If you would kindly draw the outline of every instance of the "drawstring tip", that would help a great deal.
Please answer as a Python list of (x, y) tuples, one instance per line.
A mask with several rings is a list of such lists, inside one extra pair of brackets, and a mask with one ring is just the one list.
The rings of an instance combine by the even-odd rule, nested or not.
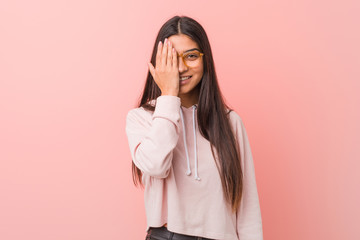
[(195, 177), (196, 180), (200, 181), (202, 179), (199, 177)]
[(191, 174), (191, 170), (187, 170), (186, 175), (190, 176), (189, 175)]

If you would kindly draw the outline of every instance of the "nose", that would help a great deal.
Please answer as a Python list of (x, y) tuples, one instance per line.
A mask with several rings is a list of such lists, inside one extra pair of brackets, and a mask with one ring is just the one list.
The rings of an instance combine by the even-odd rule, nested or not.
[(182, 73), (180, 72), (184, 72), (188, 70), (188, 68), (185, 64), (182, 58), (183, 57), (178, 57), (179, 72)]

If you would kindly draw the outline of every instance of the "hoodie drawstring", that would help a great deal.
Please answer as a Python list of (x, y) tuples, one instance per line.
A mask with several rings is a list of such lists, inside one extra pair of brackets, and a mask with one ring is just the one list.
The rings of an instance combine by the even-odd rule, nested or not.
[[(195, 113), (196, 105), (193, 105), (193, 124), (194, 142), (194, 146), (195, 164), (195, 179), (199, 181), (200, 180), (201, 180), (199, 176), (198, 177), (197, 162), (197, 157), (196, 136), (195, 117)], [(185, 127), (183, 114), (181, 106), (180, 107), (180, 113), (182, 122), (183, 130), (183, 136), (185, 149), (187, 160), (187, 165), (188, 169), (187, 170), (186, 175), (190, 175), (191, 173), (189, 156), (187, 147), (186, 138)]]

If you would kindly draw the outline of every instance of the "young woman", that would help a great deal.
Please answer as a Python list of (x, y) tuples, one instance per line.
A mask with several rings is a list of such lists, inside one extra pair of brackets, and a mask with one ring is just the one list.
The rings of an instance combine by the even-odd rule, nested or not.
[(167, 21), (161, 28), (155, 42), (148, 74), (141, 100), (137, 107), (129, 111), (126, 118), (126, 132), (132, 158), (133, 182), (145, 186), (144, 197), (147, 220), (146, 239), (209, 239), (232, 240), (263, 240), (262, 221), (255, 176), (255, 171), (249, 142), (243, 122), (239, 115), (225, 104), (218, 85), (210, 44), (202, 26), (193, 19), (185, 16), (175, 16)]

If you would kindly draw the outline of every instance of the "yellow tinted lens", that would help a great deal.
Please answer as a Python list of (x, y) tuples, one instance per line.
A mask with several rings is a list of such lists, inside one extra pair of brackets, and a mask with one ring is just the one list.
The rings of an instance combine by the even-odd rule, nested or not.
[(191, 52), (184, 55), (184, 59), (185, 59), (187, 65), (190, 66), (197, 66), (195, 65), (199, 64), (200, 57), (200, 53), (198, 52)]

